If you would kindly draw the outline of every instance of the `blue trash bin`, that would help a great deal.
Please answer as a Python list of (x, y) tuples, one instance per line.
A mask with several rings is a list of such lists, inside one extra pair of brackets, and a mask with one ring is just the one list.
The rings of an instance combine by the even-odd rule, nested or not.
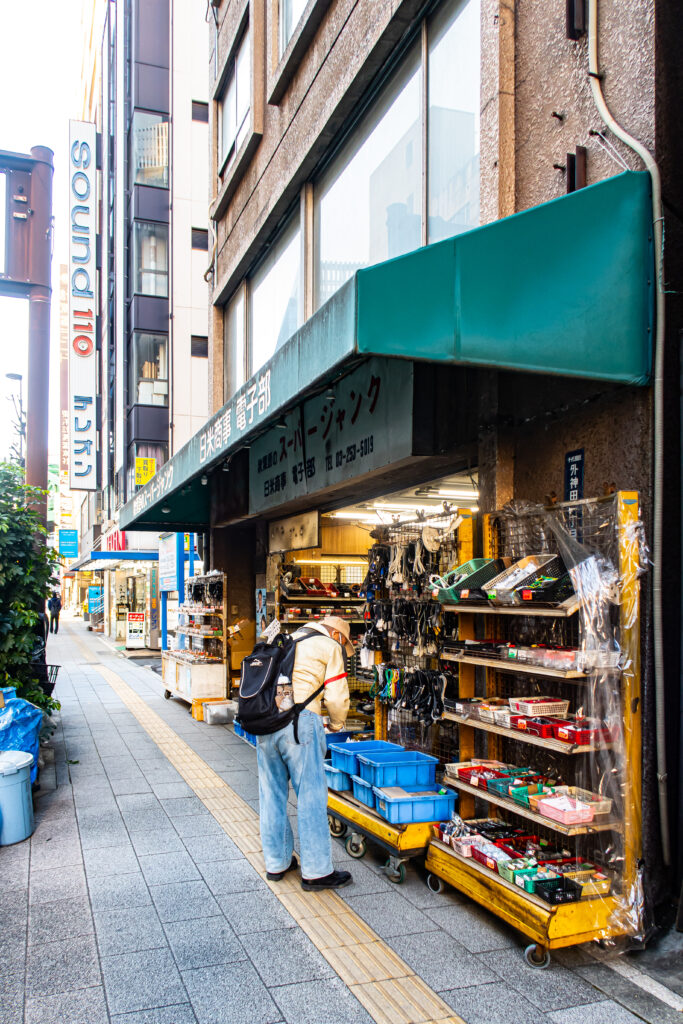
[(14, 844), (26, 839), (34, 832), (34, 821), (30, 774), (34, 759), (31, 753), (10, 750), (0, 752), (0, 846)]

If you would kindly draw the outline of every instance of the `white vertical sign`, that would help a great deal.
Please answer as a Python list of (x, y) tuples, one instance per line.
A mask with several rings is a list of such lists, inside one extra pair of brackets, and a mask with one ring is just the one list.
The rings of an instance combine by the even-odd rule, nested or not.
[(69, 197), (70, 219), (69, 271), (69, 485), (71, 490), (97, 490), (97, 426), (96, 275), (97, 198), (96, 193), (96, 129), (93, 123), (70, 120), (69, 155)]

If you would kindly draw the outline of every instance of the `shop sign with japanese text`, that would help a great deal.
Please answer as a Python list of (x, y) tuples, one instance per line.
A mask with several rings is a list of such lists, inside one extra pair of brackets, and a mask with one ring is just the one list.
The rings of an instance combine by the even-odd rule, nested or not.
[(284, 418), (284, 429), (274, 427), (254, 442), (250, 450), (250, 513), (257, 513), (382, 468), (412, 454), (413, 416), (413, 372), (411, 362), (371, 359), (324, 393), (303, 403), (299, 408)]
[(96, 286), (96, 214), (97, 210), (96, 139), (95, 124), (88, 122), (70, 121), (68, 172), (70, 223), (68, 296), (69, 300), (68, 349), (69, 355), (69, 486), (71, 490), (97, 490), (97, 351), (96, 328), (97, 291)]
[(75, 529), (67, 529), (59, 528), (59, 539), (58, 546), (60, 556), (67, 558), (78, 558), (78, 531)]
[(156, 474), (156, 458), (135, 457), (135, 486), (143, 486), (149, 482)]
[(172, 592), (177, 590), (177, 547), (176, 536), (173, 532), (159, 537), (158, 581), (159, 591), (164, 592)]

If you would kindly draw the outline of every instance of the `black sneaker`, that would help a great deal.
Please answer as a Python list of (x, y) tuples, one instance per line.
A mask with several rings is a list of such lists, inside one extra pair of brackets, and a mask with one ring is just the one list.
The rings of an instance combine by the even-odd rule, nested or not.
[(295, 870), (298, 866), (298, 861), (295, 855), (293, 855), (289, 867), (280, 872), (266, 872), (266, 879), (273, 881), (281, 881), (289, 871)]
[(340, 871), (336, 870), (326, 876), (312, 879), (306, 879), (302, 878), (302, 888), (307, 891), (319, 891), (327, 889), (336, 889), (344, 887), (352, 883), (352, 878), (351, 873), (347, 871)]

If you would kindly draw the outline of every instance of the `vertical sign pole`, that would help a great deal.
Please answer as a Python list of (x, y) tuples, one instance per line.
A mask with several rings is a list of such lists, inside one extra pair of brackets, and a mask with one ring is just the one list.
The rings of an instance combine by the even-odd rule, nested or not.
[(163, 651), (168, 650), (167, 616), (167, 606), (168, 592), (164, 590), (160, 595), (160, 615), (161, 637), (161, 647)]
[[(178, 594), (178, 605), (184, 604), (184, 592), (185, 580), (184, 533), (180, 532), (175, 534), (176, 542), (176, 587)], [(185, 645), (185, 637), (179, 634), (179, 641), (178, 645), (180, 649), (184, 649)]]

